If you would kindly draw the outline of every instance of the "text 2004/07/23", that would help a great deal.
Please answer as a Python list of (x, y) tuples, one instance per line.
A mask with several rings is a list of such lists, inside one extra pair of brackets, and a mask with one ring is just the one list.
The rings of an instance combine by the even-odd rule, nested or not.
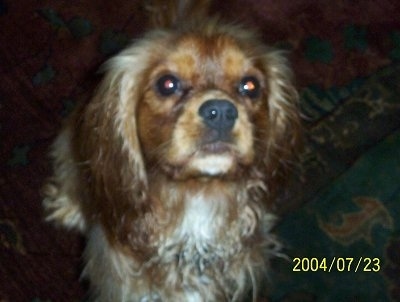
[(381, 268), (381, 263), (379, 258), (363, 257), (356, 258), (352, 257), (334, 257), (330, 259), (326, 257), (320, 259), (315, 257), (311, 258), (305, 257), (301, 258), (297, 257), (293, 259), (293, 272), (315, 272), (319, 271), (328, 272), (379, 272)]

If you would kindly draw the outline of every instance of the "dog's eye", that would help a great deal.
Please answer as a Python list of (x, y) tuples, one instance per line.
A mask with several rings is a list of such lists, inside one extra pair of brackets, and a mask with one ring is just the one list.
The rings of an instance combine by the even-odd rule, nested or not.
[(157, 80), (156, 84), (156, 88), (157, 90), (162, 96), (166, 97), (176, 93), (181, 90), (181, 82), (176, 76), (168, 74), (162, 76)]
[(260, 94), (260, 84), (257, 78), (253, 76), (247, 76), (243, 78), (242, 78), (239, 84), (238, 90), (239, 92), (242, 96), (246, 96), (250, 98), (257, 98)]

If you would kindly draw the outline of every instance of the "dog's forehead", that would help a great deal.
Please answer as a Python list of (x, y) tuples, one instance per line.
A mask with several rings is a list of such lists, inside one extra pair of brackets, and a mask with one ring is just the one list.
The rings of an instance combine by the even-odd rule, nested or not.
[(210, 36), (203, 36), (189, 35), (179, 40), (174, 49), (166, 58), (167, 64), (177, 70), (183, 77), (190, 78), (194, 75), (207, 77), (211, 76), (236, 77), (242, 75), (245, 70), (250, 68), (251, 62), (242, 49), (241, 49), (233, 38), (222, 35)]

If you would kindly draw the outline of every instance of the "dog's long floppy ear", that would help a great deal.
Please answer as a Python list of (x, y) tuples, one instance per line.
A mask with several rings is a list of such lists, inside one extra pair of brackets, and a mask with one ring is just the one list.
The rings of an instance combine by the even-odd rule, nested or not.
[(128, 48), (107, 62), (103, 67), (104, 77), (99, 87), (87, 104), (80, 106), (67, 121), (66, 125), (53, 146), (52, 154), (54, 165), (54, 175), (45, 187), (44, 192), (45, 197), (44, 204), (47, 214), (47, 219), (58, 222), (70, 228), (85, 229), (92, 219), (100, 220), (111, 228), (118, 228), (118, 220), (125, 216), (127, 208), (141, 208), (146, 196), (147, 179), (139, 141), (137, 134), (136, 111), (147, 76), (142, 76), (150, 64), (151, 56), (155, 55), (149, 50), (154, 48), (153, 41), (158, 41), (163, 33), (159, 33)]
[(270, 184), (269, 191), (274, 191), (275, 182), (281, 182), (286, 176), (287, 170), (293, 168), (293, 164), (299, 150), (302, 129), (299, 112), (299, 99), (298, 94), (293, 82), (293, 75), (288, 62), (283, 52), (278, 50), (268, 50), (263, 58), (264, 71), (266, 74), (268, 85), (268, 97), (269, 125), (267, 131), (267, 150), (264, 162)]
[[(101, 221), (111, 229), (119, 229), (122, 217), (127, 214), (127, 209), (136, 208), (138, 217), (146, 204), (147, 178), (137, 128), (137, 108), (143, 95), (143, 89), (149, 80), (145, 74), (149, 65), (151, 67), (152, 43), (149, 39), (128, 48), (107, 62), (104, 66), (105, 77), (94, 97), (85, 109), (80, 119), (77, 123), (75, 145), (79, 151), (77, 155), (82, 164), (84, 177), (90, 181), (88, 185), (86, 194), (90, 196), (89, 213), (95, 213)], [(129, 213), (130, 216), (136, 213)]]

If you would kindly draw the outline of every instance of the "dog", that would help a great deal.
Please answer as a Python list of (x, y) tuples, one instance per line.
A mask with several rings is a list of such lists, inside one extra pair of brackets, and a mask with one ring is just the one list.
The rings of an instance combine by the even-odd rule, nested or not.
[(82, 275), (89, 279), (92, 301), (241, 301), (247, 297), (256, 302), (260, 284), (268, 271), (270, 259), (280, 253), (281, 245), (272, 230), (275, 223), (274, 206), (277, 191), (282, 191), (289, 164), (295, 154), (300, 135), (300, 120), (298, 112), (298, 95), (294, 86), (292, 72), (282, 51), (264, 45), (255, 33), (238, 25), (227, 24), (216, 18), (204, 17), (210, 5), (209, 1), (169, 1), (152, 1), (147, 7), (152, 19), (153, 28), (143, 37), (106, 62), (102, 69), (104, 77), (90, 99), (77, 108), (68, 119), (53, 145), (51, 155), (55, 174), (45, 183), (43, 203), (47, 219), (69, 229), (79, 230), (87, 239), (84, 255), (85, 267)]

